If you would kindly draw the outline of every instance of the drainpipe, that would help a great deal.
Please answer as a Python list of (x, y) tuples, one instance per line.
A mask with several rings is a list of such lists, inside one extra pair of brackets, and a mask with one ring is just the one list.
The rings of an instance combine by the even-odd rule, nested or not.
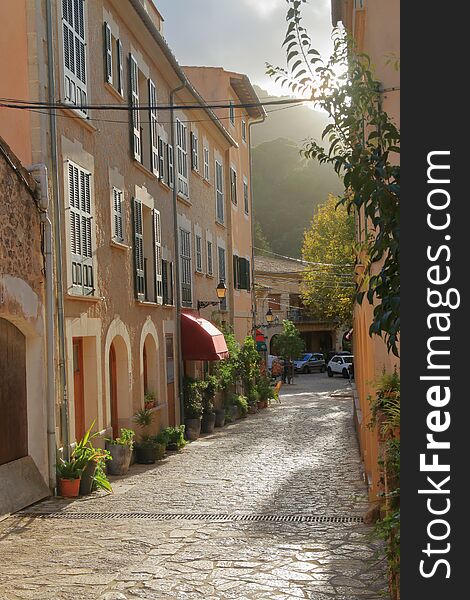
[(54, 493), (56, 486), (56, 455), (57, 451), (56, 436), (56, 409), (55, 404), (56, 400), (54, 360), (54, 346), (55, 342), (54, 329), (54, 315), (55, 311), (54, 298), (53, 238), (52, 225), (49, 214), (49, 196), (47, 167), (43, 164), (34, 164), (26, 169), (33, 175), (40, 186), (40, 196), (39, 203), (40, 217), (44, 227), (45, 265), (46, 300), (46, 374), (47, 437), (48, 457), (49, 487)]
[(266, 118), (266, 113), (262, 118), (255, 120), (249, 122), (248, 127), (249, 137), (248, 142), (249, 146), (249, 162), (250, 184), (250, 202), (252, 238), (251, 269), (251, 279), (252, 283), (251, 287), (252, 305), (253, 324), (253, 336), (256, 344), (256, 329), (254, 325), (256, 325), (257, 319), (256, 294), (255, 289), (255, 251), (254, 247), (255, 235), (255, 226), (253, 194), (253, 180), (252, 176), (253, 170), (252, 145), (252, 136), (251, 132), (252, 126), (263, 123)]
[[(52, 187), (54, 203), (53, 211), (55, 246), (55, 258), (56, 280), (58, 341), (59, 357), (59, 387), (61, 399), (61, 418), (62, 442), (64, 455), (67, 460), (70, 452), (69, 431), (69, 420), (66, 369), (65, 332), (63, 274), (63, 258), (61, 228), (61, 208), (58, 166), (57, 135), (57, 126), (55, 109), (49, 112), (50, 118), (50, 141), (51, 159)], [(52, 105), (55, 101), (54, 56), (53, 41), (53, 31), (52, 0), (46, 0), (47, 38), (48, 78), (48, 100)]]
[(182, 81), (181, 85), (170, 91), (170, 116), (171, 138), (171, 144), (173, 148), (173, 192), (172, 196), (173, 204), (173, 220), (175, 249), (174, 272), (175, 276), (176, 300), (176, 332), (178, 371), (178, 393), (180, 409), (180, 423), (184, 422), (183, 374), (184, 368), (182, 353), (181, 336), (181, 293), (180, 282), (181, 278), (180, 271), (178, 218), (177, 207), (177, 160), (175, 142), (174, 95), (188, 86), (186, 81)]

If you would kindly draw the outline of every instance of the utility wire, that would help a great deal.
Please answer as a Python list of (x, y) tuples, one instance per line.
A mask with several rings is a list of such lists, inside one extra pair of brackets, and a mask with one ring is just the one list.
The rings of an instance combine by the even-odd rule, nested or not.
[(254, 247), (254, 249), (278, 257), (298, 263), (305, 265), (333, 266), (343, 268), (353, 268), (356, 266), (353, 264), (325, 263), (308, 261), (280, 254), (270, 251), (258, 247)]

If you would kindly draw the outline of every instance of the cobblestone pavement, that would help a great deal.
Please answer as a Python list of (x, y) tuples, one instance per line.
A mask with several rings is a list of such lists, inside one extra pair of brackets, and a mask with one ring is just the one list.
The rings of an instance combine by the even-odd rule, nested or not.
[[(114, 495), (97, 494), (74, 501), (50, 499), (0, 523), (0, 600), (132, 600), (136, 599), (263, 600), (302, 598), (317, 600), (377, 600), (388, 598), (382, 545), (374, 538), (372, 528), (356, 522), (315, 521), (316, 517), (351, 517), (363, 515), (368, 504), (352, 420), (351, 399), (347, 396), (348, 382), (316, 374), (296, 377), (296, 385), (283, 387), (282, 402), (188, 445), (184, 450), (151, 467), (134, 465), (126, 478), (113, 478)], [(74, 513), (65, 519), (36, 518), (34, 512)], [(168, 520), (152, 520), (152, 513), (173, 514)], [(218, 520), (204, 520), (206, 514), (219, 515)], [(131, 513), (151, 513), (144, 520)], [(288, 519), (303, 516), (305, 520)]]

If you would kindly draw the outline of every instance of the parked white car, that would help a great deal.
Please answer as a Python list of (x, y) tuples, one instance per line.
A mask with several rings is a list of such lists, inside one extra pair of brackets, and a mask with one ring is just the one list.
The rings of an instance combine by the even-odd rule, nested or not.
[(354, 376), (353, 357), (352, 355), (335, 355), (329, 362), (327, 368), (328, 377), (332, 377), (336, 374), (342, 375), (345, 378), (349, 378)]

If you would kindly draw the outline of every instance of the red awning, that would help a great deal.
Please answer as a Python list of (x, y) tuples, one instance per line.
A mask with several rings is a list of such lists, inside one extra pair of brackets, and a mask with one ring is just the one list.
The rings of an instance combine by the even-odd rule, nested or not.
[(265, 342), (266, 338), (262, 332), (258, 329), (256, 331), (256, 342)]
[(181, 313), (181, 322), (182, 352), (183, 360), (196, 360), (215, 361), (228, 358), (229, 354), (224, 336), (214, 325), (207, 320), (193, 314), (185, 313)]

